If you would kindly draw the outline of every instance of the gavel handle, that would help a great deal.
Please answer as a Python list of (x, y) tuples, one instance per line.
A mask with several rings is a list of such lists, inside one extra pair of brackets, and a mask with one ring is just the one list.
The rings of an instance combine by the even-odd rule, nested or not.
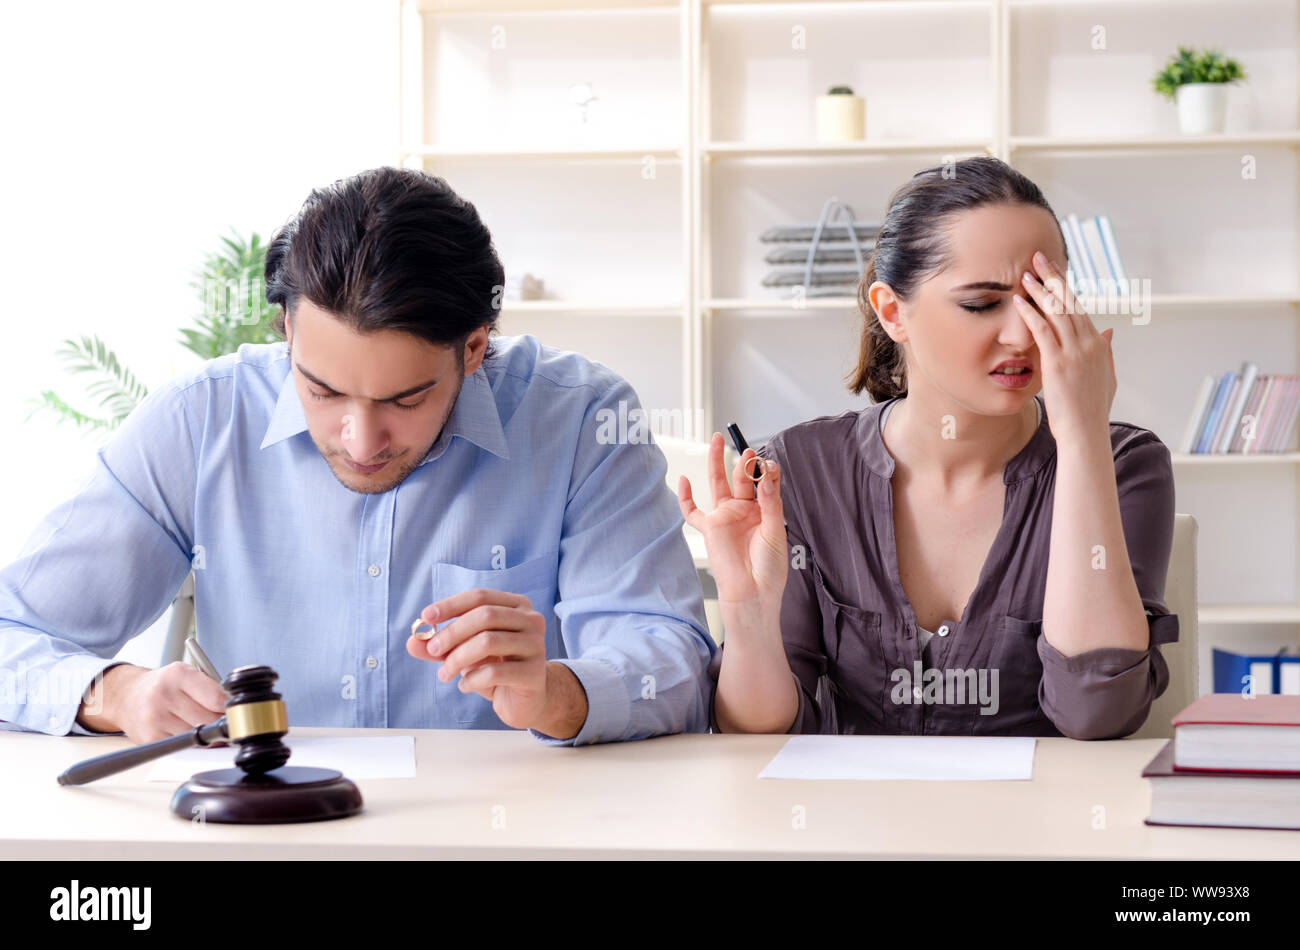
[(229, 738), (226, 715), (212, 723), (194, 728), (194, 730), (128, 749), (106, 754), (77, 763), (58, 776), (58, 784), (63, 785), (81, 785), (111, 775), (182, 749), (208, 745), (216, 741)]

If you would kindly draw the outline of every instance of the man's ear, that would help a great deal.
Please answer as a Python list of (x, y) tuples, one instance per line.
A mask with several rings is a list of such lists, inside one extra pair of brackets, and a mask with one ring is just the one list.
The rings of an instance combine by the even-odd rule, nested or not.
[(471, 375), (476, 371), (482, 363), (486, 353), (488, 338), (488, 330), (487, 326), (481, 326), (469, 334), (465, 342), (465, 347), (463, 352), (464, 360), (464, 371), (466, 376)]
[(289, 312), (286, 306), (284, 317), (284, 324), (287, 344), (291, 349), (292, 343), (292, 326)]

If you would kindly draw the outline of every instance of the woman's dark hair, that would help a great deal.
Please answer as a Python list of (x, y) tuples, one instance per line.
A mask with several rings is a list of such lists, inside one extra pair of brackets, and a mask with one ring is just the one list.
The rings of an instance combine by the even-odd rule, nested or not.
[[(267, 301), (282, 308), (271, 324), (276, 333), (285, 336), (285, 314), (302, 298), (336, 316), (361, 333), (388, 330), (405, 331), (432, 343), (453, 347), (462, 366), (465, 338), (482, 325), (495, 332), (505, 274), (488, 232), (473, 205), (456, 194), (443, 179), (419, 170), (382, 166), (313, 190), (298, 213), (275, 234), (268, 248), (265, 272)], [(490, 344), (486, 359), (494, 354)]]
[(947, 266), (950, 253), (945, 224), (959, 212), (990, 205), (1019, 204), (1039, 207), (1051, 214), (1060, 234), (1060, 224), (1037, 184), (1004, 162), (989, 155), (924, 169), (894, 192), (857, 294), (858, 306), (864, 319), (857, 366), (850, 375), (847, 387), (857, 395), (865, 389), (875, 402), (907, 394), (905, 351), (887, 335), (868, 298), (869, 287), (878, 280), (888, 285), (899, 299), (908, 300), (920, 284)]

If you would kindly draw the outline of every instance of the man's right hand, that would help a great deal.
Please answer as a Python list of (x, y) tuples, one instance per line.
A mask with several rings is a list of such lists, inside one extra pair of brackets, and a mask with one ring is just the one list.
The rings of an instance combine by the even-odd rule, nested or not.
[(101, 732), (123, 732), (135, 743), (142, 744), (182, 733), (215, 720), (224, 713), (227, 696), (220, 684), (182, 661), (177, 661), (159, 669), (150, 669), (124, 664), (110, 668), (90, 687), (79, 709), (77, 722), (85, 728)]

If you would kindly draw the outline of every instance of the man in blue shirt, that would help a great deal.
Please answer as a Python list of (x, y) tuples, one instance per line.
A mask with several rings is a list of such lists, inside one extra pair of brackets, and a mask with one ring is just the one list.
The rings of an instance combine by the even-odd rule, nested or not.
[[(145, 743), (221, 716), (225, 696), (217, 683), (180, 662), (152, 671), (110, 659), (162, 614), (192, 569), (199, 640), (221, 674), (248, 663), (270, 665), (294, 725), (414, 728), (527, 728), (544, 743), (581, 744), (708, 729), (710, 641), (697, 580), (661, 450), (645, 440), (610, 439), (608, 421), (640, 408), (632, 388), (608, 368), (525, 337), (493, 337), (504, 274), (476, 209), (437, 178), (411, 169), (380, 168), (316, 190), (267, 251), (267, 299), (283, 308), (276, 324), (286, 342), (245, 346), (150, 394), (97, 456), (94, 471), (76, 495), (45, 518), (16, 561), (0, 571), (0, 720), (48, 734), (113, 732)], [(438, 626), (429, 641), (412, 636), (417, 617)]]

